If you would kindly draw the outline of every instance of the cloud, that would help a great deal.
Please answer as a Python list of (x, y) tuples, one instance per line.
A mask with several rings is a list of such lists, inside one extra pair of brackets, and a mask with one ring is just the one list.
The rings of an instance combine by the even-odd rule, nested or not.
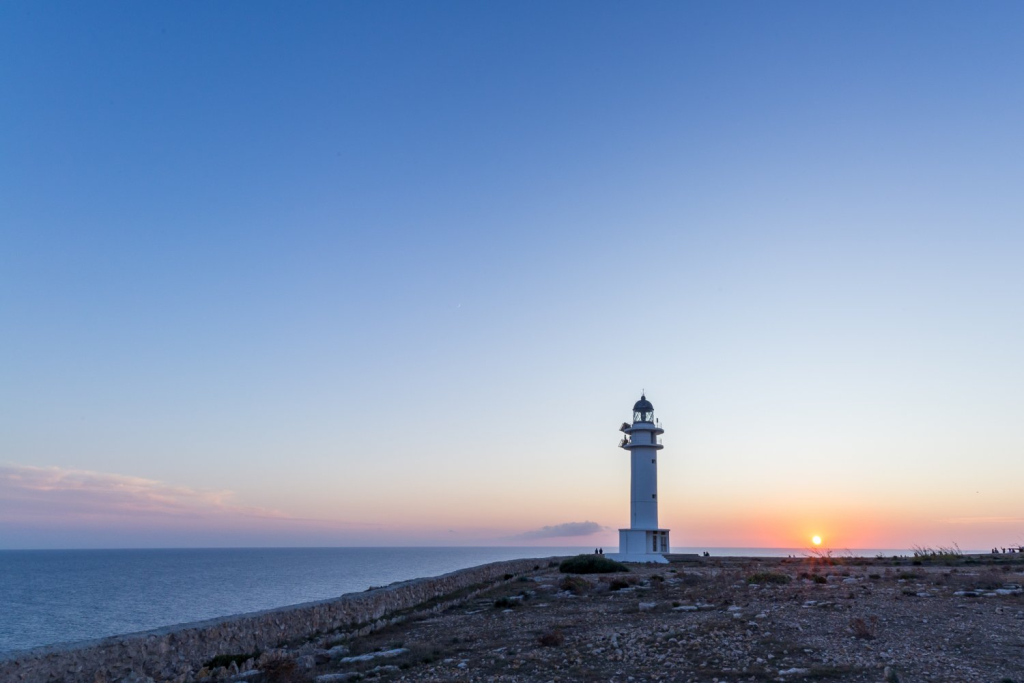
[(1024, 518), (1019, 517), (999, 516), (977, 516), (975, 517), (960, 517), (943, 519), (939, 521), (949, 524), (966, 525), (974, 525), (978, 524), (982, 525), (995, 524), (1017, 524), (1024, 522)]
[(225, 490), (204, 490), (172, 485), (155, 480), (118, 474), (54, 467), (41, 467), (0, 464), (0, 546), (21, 547), (95, 547), (156, 546), (191, 547), (201, 545), (333, 545), (365, 541), (367, 534), (378, 535), (378, 524), (296, 517), (277, 510), (238, 503), (233, 492)]
[(517, 540), (534, 540), (552, 538), (587, 536), (609, 529), (597, 523), (589, 521), (583, 522), (570, 522), (543, 527), (539, 529), (524, 532), (510, 537)]
[(0, 465), (0, 520), (65, 517), (71, 515), (81, 518), (139, 516), (147, 518), (164, 517), (201, 517), (216, 516), (284, 519), (288, 516), (278, 511), (237, 504), (233, 501), (234, 493), (225, 490), (207, 491), (169, 485), (155, 480), (108, 473), (52, 467), (38, 467), (18, 465)]

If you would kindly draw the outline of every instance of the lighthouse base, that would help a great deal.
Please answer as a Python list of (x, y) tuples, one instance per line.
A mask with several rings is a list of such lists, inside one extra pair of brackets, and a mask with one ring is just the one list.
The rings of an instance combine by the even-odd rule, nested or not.
[(668, 563), (663, 554), (670, 552), (669, 537), (669, 529), (619, 529), (619, 552), (614, 554), (608, 554), (607, 557), (622, 562), (653, 563)]

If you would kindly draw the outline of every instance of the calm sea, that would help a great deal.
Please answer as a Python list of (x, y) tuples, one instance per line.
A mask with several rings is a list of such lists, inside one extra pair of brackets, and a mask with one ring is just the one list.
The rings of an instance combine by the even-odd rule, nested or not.
[[(437, 575), (482, 563), (517, 558), (569, 555), (593, 549), (576, 548), (361, 548), (0, 551), (0, 653), (50, 644), (84, 640), (327, 598), (412, 578)], [(807, 552), (799, 549), (760, 549), (709, 549), (713, 555), (801, 556)], [(676, 552), (697, 552), (704, 549), (680, 549)], [(879, 551), (857, 551), (872, 557)]]

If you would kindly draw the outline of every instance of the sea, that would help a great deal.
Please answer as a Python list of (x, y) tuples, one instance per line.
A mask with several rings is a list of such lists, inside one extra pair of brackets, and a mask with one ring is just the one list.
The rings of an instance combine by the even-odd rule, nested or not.
[[(86, 640), (323, 599), (418, 577), (434, 576), (483, 563), (520, 558), (542, 558), (593, 552), (593, 547), (471, 547), (379, 548), (270, 548), (99, 550), (0, 550), (0, 656), (40, 646)], [(714, 556), (802, 557), (811, 553), (805, 549), (737, 548), (673, 548), (678, 553), (709, 551)], [(860, 556), (910, 554), (899, 550), (860, 550), (853, 553)]]

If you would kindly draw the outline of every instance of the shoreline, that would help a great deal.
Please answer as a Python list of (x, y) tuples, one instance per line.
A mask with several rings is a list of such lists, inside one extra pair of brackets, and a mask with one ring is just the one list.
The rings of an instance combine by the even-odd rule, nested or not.
[[(718, 611), (734, 618), (740, 613), (711, 604), (721, 598), (727, 576), (733, 590), (723, 606), (757, 595), (777, 601), (778, 586), (745, 585), (758, 575), (784, 573), (806, 596), (817, 590), (855, 589), (871, 592), (891, 580), (894, 600), (931, 595), (931, 587), (899, 588), (912, 578), (918, 582), (964, 580), (980, 573), (1004, 576), (1010, 589), (1001, 589), (1002, 610), (1022, 606), (1020, 586), (1024, 572), (1024, 554), (977, 554), (946, 558), (827, 556), (794, 557), (680, 556), (670, 565), (635, 565), (623, 576), (625, 591), (608, 593), (608, 575), (584, 576), (579, 597), (556, 568), (559, 557), (529, 558), (488, 563), (435, 576), (413, 579), (326, 599), (172, 625), (108, 637), (48, 645), (0, 654), (0, 679), (27, 683), (61, 681), (95, 683), (169, 681), (188, 683), (195, 681), (340, 681), (399, 674), (400, 666), (378, 662), (345, 674), (325, 673), (319, 680), (314, 673), (344, 663), (350, 647), (362, 654), (350, 659), (385, 657), (378, 646), (368, 646), (382, 630), (390, 632), (430, 620), (444, 620), (443, 632), (469, 628), (470, 621), (491, 616), (500, 603), (505, 608), (497, 614), (512, 613), (541, 591), (544, 599), (561, 601), (573, 616), (560, 624), (573, 624), (582, 618), (581, 638), (601, 630), (604, 606), (584, 607), (580, 596), (618, 600), (633, 591), (653, 596), (667, 586), (691, 586), (710, 579), (715, 589), (694, 601), (693, 612)], [(644, 619), (656, 617), (659, 630), (678, 618), (678, 609), (651, 608), (659, 602), (639, 602)], [(273, 677), (274, 667), (294, 666), (301, 660), (306, 677)], [(460, 672), (447, 671), (437, 676), (411, 680), (444, 680)], [(477, 602), (477, 609), (460, 609), (471, 600)], [(506, 637), (515, 639), (523, 634), (515, 630)], [(888, 608), (878, 607), (883, 622)], [(636, 615), (636, 602), (626, 612)]]
[(0, 680), (22, 681), (26, 683), (55, 681), (116, 681), (134, 674), (153, 677), (157, 680), (190, 680), (189, 676), (226, 649), (236, 652), (251, 652), (271, 650), (289, 642), (327, 632), (348, 629), (355, 633), (368, 632), (401, 618), (407, 610), (433, 609), (432, 600), (445, 605), (444, 599), (477, 586), (482, 589), (548, 564), (556, 558), (549, 557), (500, 561), (457, 570), (436, 576), (412, 579), (326, 599), (172, 625), (95, 639), (59, 643), (0, 653)]

